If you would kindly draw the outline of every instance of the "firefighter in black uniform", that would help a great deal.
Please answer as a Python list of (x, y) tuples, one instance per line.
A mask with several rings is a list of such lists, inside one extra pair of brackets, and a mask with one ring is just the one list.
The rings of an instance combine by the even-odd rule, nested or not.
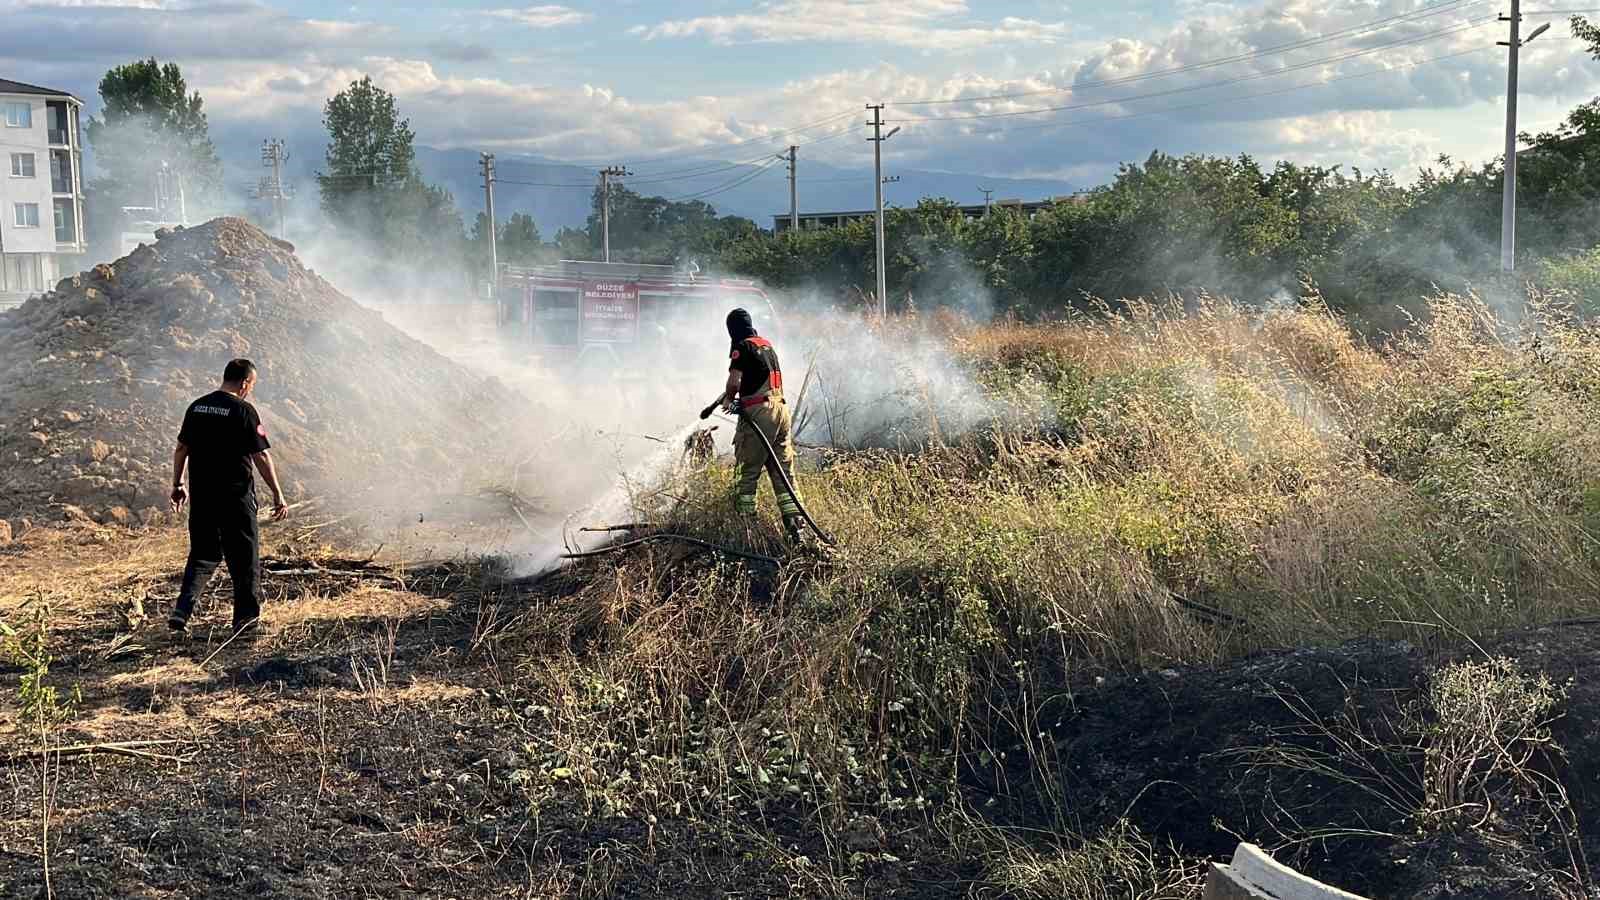
[[(221, 388), (193, 402), (186, 411), (175, 451), (171, 506), (175, 514), (193, 494), (189, 518), (190, 550), (178, 599), (168, 624), (176, 632), (186, 628), (198, 595), (205, 589), (219, 564), (225, 560), (233, 585), (233, 632), (253, 630), (260, 613), (258, 508), (251, 466), (260, 472), (273, 496), (273, 520), (286, 518), (288, 510), (269, 452), (270, 443), (255, 407), (247, 400), (256, 382), (256, 367), (248, 359), (234, 359), (225, 366)], [(183, 477), (186, 464), (189, 472), (189, 493), (184, 490)]]

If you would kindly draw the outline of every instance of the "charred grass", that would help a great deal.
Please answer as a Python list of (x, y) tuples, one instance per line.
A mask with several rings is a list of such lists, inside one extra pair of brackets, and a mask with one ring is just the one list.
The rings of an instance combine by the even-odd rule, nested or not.
[[(642, 502), (636, 518), (711, 543), (785, 558), (781, 568), (665, 541), (583, 563), (546, 579), (517, 580), (486, 559), (359, 564), (328, 547), (278, 546), (280, 569), (262, 643), (219, 651), (213, 638), (174, 646), (135, 614), (163, 615), (182, 544), (173, 534), (37, 533), (0, 553), (0, 616), (17, 623), (42, 608), (56, 660), (47, 679), (77, 704), (38, 737), (48, 744), (150, 734), (185, 740), (181, 763), (101, 759), (10, 766), (16, 813), (5, 824), (6, 885), (39, 890), (42, 808), (57, 819), (50, 852), (58, 881), (91, 893), (467, 893), (512, 896), (834, 896), (1197, 897), (1205, 861), (1251, 839), (1326, 880), (1378, 896), (1579, 896), (1590, 887), (1594, 699), (1585, 684), (1600, 655), (1589, 634), (1600, 578), (1599, 336), (1538, 298), (1511, 324), (1468, 297), (1438, 297), (1428, 323), (1380, 348), (1361, 343), (1314, 299), (1266, 314), (1225, 303), (1136, 304), (1052, 326), (896, 322), (889, 327), (942, 332), (990, 398), (984, 427), (957, 437), (931, 421), (915, 449), (812, 451), (799, 477), (807, 506), (838, 541), (830, 553), (790, 553), (771, 519), (748, 529), (729, 516), (727, 467), (694, 466), (670, 492)], [(14, 747), (39, 743), (21, 723), (3, 735)]]

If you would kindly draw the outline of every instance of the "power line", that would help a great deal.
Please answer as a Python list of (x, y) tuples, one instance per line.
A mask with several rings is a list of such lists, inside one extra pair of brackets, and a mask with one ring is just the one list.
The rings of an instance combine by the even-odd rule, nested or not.
[(752, 172), (746, 173), (722, 185), (690, 194), (669, 198), (662, 198), (670, 202), (685, 202), (690, 200), (703, 199), (727, 192), (750, 182), (772, 169), (777, 164), (774, 160)]
[(495, 181), (499, 184), (505, 184), (536, 187), (570, 189), (577, 188), (592, 189), (596, 186), (591, 183), (545, 183), (501, 178), (497, 175)]
[(1124, 77), (1082, 82), (1066, 87), (972, 97), (897, 101), (892, 105), (903, 106), (933, 105), (989, 101), (1061, 93), (1070, 93), (1086, 88), (1114, 86), (1221, 66), (1317, 45), (1384, 29), (1400, 20), (1414, 21), (1452, 11), (1459, 12), (1490, 0), (1449, 0), (1424, 9), (1394, 15), (1314, 37), (1247, 52)]
[(1474, 23), (1459, 25), (1400, 41), (1330, 57), (1307, 61), (1265, 72), (1257, 72), (1212, 82), (1123, 97), (1105, 99), (1076, 104), (1004, 112), (967, 114), (948, 116), (929, 116), (894, 119), (899, 123), (938, 122), (983, 119), (1009, 118), (1055, 112), (1075, 111), (1100, 106), (1111, 105), (1229, 86), (1249, 81), (1265, 79), (1369, 55), (1398, 47), (1419, 44), (1427, 41), (1476, 29), (1495, 21), (1492, 17)]
[[(638, 173), (644, 177), (629, 179), (628, 184), (641, 184), (664, 183), (680, 180), (689, 180), (753, 166), (768, 158), (768, 153), (745, 161), (733, 163), (712, 163), (675, 170)], [(501, 178), (497, 176), (497, 183), (550, 188), (591, 188), (591, 183), (551, 183)], [(807, 141), (798, 142), (794, 146), (807, 147), (841, 138), (854, 133), (854, 125), (825, 133)], [(497, 163), (497, 168), (504, 168), (506, 163)], [(519, 164), (511, 163), (513, 168)]]
[(684, 178), (703, 177), (754, 165), (769, 158), (769, 153), (761, 156), (735, 163), (712, 164), (708, 167), (704, 165), (683, 170), (640, 173), (644, 178), (634, 180), (629, 183), (651, 183), (657, 181), (669, 181)]
[(708, 143), (662, 155), (629, 161), (629, 165), (650, 165), (671, 160), (702, 156), (706, 153), (729, 150), (769, 141), (779, 141), (796, 134), (834, 122), (854, 114), (854, 110), (847, 110), (810, 122), (796, 126), (780, 129), (761, 136), (731, 143)]
[(1265, 91), (1231, 96), (1195, 103), (1119, 115), (1076, 118), (1060, 121), (997, 128), (981, 132), (974, 132), (972, 136), (988, 136), (1011, 132), (1039, 130), (1153, 116), (1236, 103), (1240, 101), (1285, 94), (1320, 86), (1406, 70), (1437, 62), (1496, 49), (1492, 46), (1483, 46), (1404, 64), (1318, 80), (1318, 81)]

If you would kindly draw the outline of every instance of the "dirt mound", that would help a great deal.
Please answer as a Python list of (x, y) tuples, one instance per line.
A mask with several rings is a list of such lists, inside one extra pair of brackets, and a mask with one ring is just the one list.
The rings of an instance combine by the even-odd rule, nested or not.
[(155, 518), (165, 502), (174, 442), (186, 404), (215, 387), (227, 359), (247, 355), (262, 369), (255, 398), (290, 492), (380, 493), (395, 497), (457, 487), (475, 463), (486, 463), (498, 445), (500, 426), (518, 401), (497, 382), (480, 378), (385, 322), (381, 315), (354, 302), (298, 262), (291, 248), (239, 218), (220, 218), (198, 227), (176, 231), (114, 263), (95, 266), (0, 318), (0, 518), (86, 514), (106, 522)]

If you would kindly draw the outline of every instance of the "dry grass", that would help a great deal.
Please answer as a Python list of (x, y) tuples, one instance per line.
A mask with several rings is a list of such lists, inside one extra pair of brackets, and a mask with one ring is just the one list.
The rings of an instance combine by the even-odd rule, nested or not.
[[(597, 812), (722, 816), (800, 798), (825, 834), (847, 831), (856, 809), (903, 816), (949, 800), (950, 773), (997, 747), (1021, 745), (1029, 766), (1009, 789), (1048, 797), (1063, 776), (1054, 746), (1031, 737), (1077, 684), (1099, 672), (1219, 662), (1256, 649), (1376, 636), (1441, 647), (1471, 635), (1584, 613), (1600, 595), (1600, 497), (1588, 474), (1599, 469), (1600, 339), (1550, 309), (1531, 305), (1527, 321), (1506, 325), (1473, 298), (1442, 297), (1421, 332), (1380, 349), (1358, 341), (1318, 302), (1262, 314), (1217, 299), (1189, 307), (1134, 303), (1126, 313), (1048, 326), (939, 327), (1005, 410), (985, 431), (918, 452), (849, 454), (800, 477), (807, 504), (844, 548), (824, 568), (789, 567), (782, 580), (663, 547), (590, 565), (583, 588), (532, 612), (516, 632), (532, 651), (521, 671), (549, 699), (540, 751), (551, 776), (530, 788), (535, 804), (577, 786)], [(770, 551), (776, 535), (729, 530), (725, 471), (712, 466), (681, 489), (682, 500), (637, 512), (709, 540)], [(1034, 857), (1006, 871), (1046, 881), (1075, 872), (1071, 859)], [(1231, 622), (1197, 615), (1178, 598), (1220, 608)]]
[[(769, 847), (804, 894), (849, 896), (861, 871), (889, 853), (864, 835), (886, 821), (905, 833), (928, 834), (939, 811), (960, 807), (960, 780), (979, 770), (999, 794), (1049, 807), (1069, 773), (1047, 731), (1070, 710), (1075, 688), (1102, 674), (1222, 662), (1256, 650), (1377, 635), (1431, 645), (1586, 612), (1600, 594), (1600, 337), (1537, 305), (1513, 328), (1471, 298), (1445, 297), (1418, 334), (1379, 349), (1356, 340), (1320, 303), (1262, 313), (1214, 299), (1186, 308), (1154, 303), (1047, 327), (900, 320), (885, 327), (942, 337), (986, 392), (994, 414), (975, 432), (956, 435), (929, 405), (922, 451), (841, 453), (799, 475), (807, 507), (838, 537), (839, 549), (825, 564), (791, 560), (780, 573), (663, 544), (585, 564), (563, 586), (508, 600), (478, 595), (475, 623), (443, 657), (477, 667), (499, 692), (518, 696), (516, 723), (528, 764), (516, 783), (534, 824), (577, 807), (593, 821), (630, 821), (647, 832), (673, 819), (714, 830), (723, 842)], [(325, 581), (268, 610), (269, 651), (336, 659), (348, 683), (317, 698), (376, 721), (472, 700), (478, 689), (402, 674), (394, 661), (400, 624), (449, 615), (471, 620), (472, 604), (367, 583), (330, 589)], [(1005, 836), (984, 845), (990, 889), (1009, 896), (1192, 896), (1195, 870), (1145, 836), (1123, 829), (1059, 847)], [(103, 626), (149, 573), (180, 566), (171, 542), (141, 538), (64, 580), (63, 571), (102, 537), (32, 537), (25, 553), (0, 557), (0, 617), (51, 591), (70, 622)], [(719, 544), (778, 554), (782, 539), (769, 523), (748, 532), (729, 516), (727, 467), (709, 464), (634, 513)], [(584, 896), (584, 881), (603, 885), (624, 863), (608, 856), (541, 869), (551, 895)], [(261, 727), (310, 713), (239, 696), (212, 704), (208, 723)], [(168, 690), (204, 682), (208, 669), (176, 665), (127, 677), (118, 687)], [(301, 728), (272, 747), (326, 762), (325, 730)], [(771, 830), (780, 817), (805, 821), (811, 859)]]

